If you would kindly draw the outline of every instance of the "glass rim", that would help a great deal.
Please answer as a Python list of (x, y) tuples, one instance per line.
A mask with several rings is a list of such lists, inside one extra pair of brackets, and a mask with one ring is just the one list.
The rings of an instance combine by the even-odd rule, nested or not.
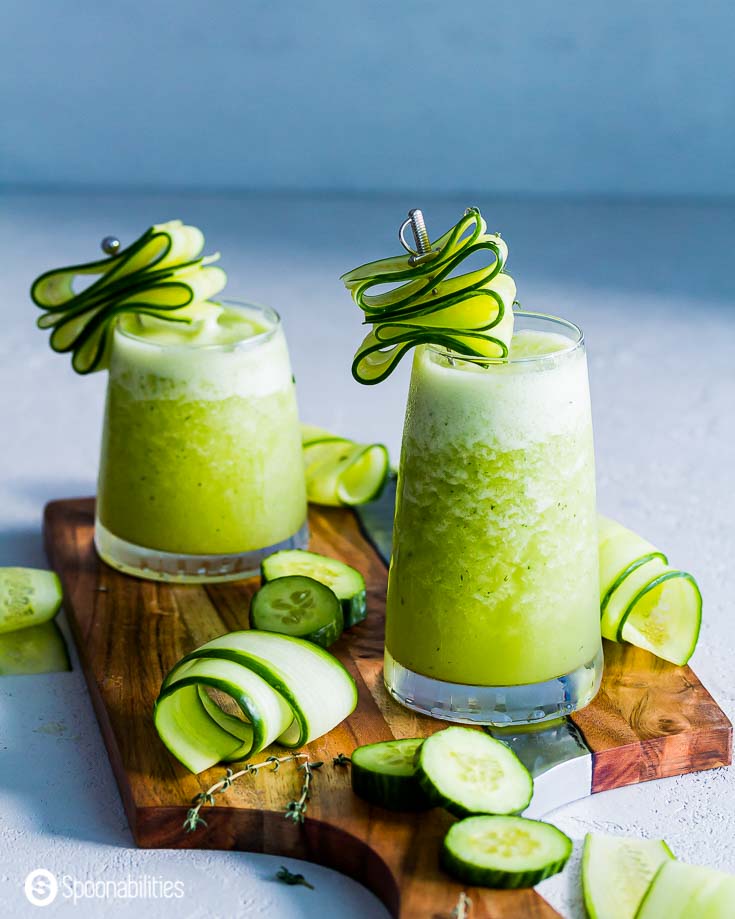
[(235, 308), (252, 310), (258, 312), (269, 324), (265, 330), (256, 334), (226, 342), (212, 342), (200, 343), (183, 341), (179, 342), (164, 342), (154, 341), (144, 336), (123, 328), (120, 321), (125, 315), (136, 315), (132, 313), (128, 314), (123, 313), (116, 322), (114, 332), (126, 338), (151, 347), (166, 350), (243, 350), (251, 348), (263, 343), (271, 338), (281, 326), (282, 322), (280, 314), (272, 307), (245, 300), (229, 298), (221, 298), (210, 302), (216, 305), (230, 306)]
[(570, 320), (550, 314), (526, 310), (513, 310), (514, 316), (547, 322), (554, 326), (561, 327), (572, 333), (574, 337), (569, 339), (569, 346), (564, 348), (532, 355), (514, 358), (510, 356), (502, 357), (492, 357), (477, 355), (466, 355), (439, 345), (428, 343), (427, 349), (453, 361), (460, 361), (485, 365), (489, 364), (501, 366), (507, 366), (513, 364), (528, 364), (545, 361), (570, 354), (584, 347), (585, 341), (584, 334), (580, 326)]

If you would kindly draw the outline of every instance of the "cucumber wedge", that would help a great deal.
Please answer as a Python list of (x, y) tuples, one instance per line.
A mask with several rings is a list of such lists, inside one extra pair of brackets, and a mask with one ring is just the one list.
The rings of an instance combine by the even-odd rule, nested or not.
[(263, 584), (278, 578), (293, 575), (302, 575), (313, 579), (330, 588), (341, 602), (345, 628), (349, 628), (364, 620), (367, 614), (366, 587), (364, 578), (358, 571), (341, 561), (304, 550), (282, 550), (266, 558), (261, 564), (261, 580)]
[[(466, 355), (499, 358), (507, 357), (513, 329), (513, 304), (516, 291), (514, 280), (503, 271), (508, 252), (507, 246), (499, 234), (488, 234), (486, 224), (477, 208), (468, 208), (457, 224), (430, 245), (432, 256), (420, 259), (406, 255), (386, 258), (363, 265), (343, 275), (342, 279), (371, 329), (356, 352), (352, 367), (353, 378), (364, 384), (375, 384), (385, 379), (395, 368), (405, 353), (418, 345), (432, 343)], [(472, 255), (485, 258), (486, 264), (479, 268), (462, 273), (462, 263)]]
[(465, 884), (500, 889), (515, 889), (532, 887), (562, 870), (572, 851), (572, 840), (551, 824), (515, 816), (475, 816), (460, 821), (452, 826), (445, 837), (441, 853), (441, 865), (452, 876)]
[(635, 915), (635, 919), (732, 919), (735, 914), (735, 877), (707, 868), (690, 865), (675, 861), (666, 861), (658, 870)]
[(585, 906), (590, 919), (633, 919), (644, 895), (655, 874), (663, 863), (674, 858), (672, 852), (664, 841), (621, 837), (599, 834), (586, 834), (582, 866), (582, 884)]
[(657, 656), (680, 666), (686, 664), (696, 648), (701, 625), (702, 607), (702, 596), (695, 580), (688, 572), (667, 568), (643, 587), (631, 603), (620, 623), (619, 634), (621, 639), (651, 652)]
[(0, 568), (0, 633), (12, 632), (47, 622), (55, 616), (61, 606), (62, 592), (60, 580), (54, 572), (40, 569), (16, 567)]
[(313, 503), (331, 506), (356, 506), (373, 500), (379, 496), (387, 480), (390, 469), (388, 450), (381, 444), (364, 445), (329, 433), (313, 426), (302, 426), (302, 442), (308, 500)]
[(251, 671), (262, 678), (268, 685), (285, 699), (292, 712), (293, 722), (278, 738), (280, 743), (289, 747), (298, 747), (327, 733), (352, 713), (357, 703), (357, 690), (354, 680), (341, 663), (321, 647), (300, 639), (268, 632), (250, 630), (229, 633), (205, 644), (181, 660), (164, 680), (159, 698), (164, 696), (173, 679), (188, 675), (180, 669), (204, 657), (209, 661), (230, 661)]
[(250, 628), (302, 638), (327, 648), (341, 636), (343, 629), (343, 616), (341, 604), (331, 589), (313, 578), (300, 575), (289, 575), (266, 582), (252, 597), (250, 609)]
[(65, 640), (57, 624), (51, 620), (44, 623), (19, 630), (0, 634), (0, 676), (34, 674), (68, 671), (72, 669)]
[(530, 803), (533, 792), (533, 778), (515, 754), (502, 742), (482, 732), (462, 727), (450, 727), (427, 738), (419, 749), (417, 762), (419, 782), (434, 805), (443, 807), (459, 817), (482, 814), (516, 814), (522, 812)]
[(430, 808), (432, 804), (417, 779), (416, 753), (424, 741), (420, 738), (411, 738), (376, 743), (357, 747), (351, 757), (351, 771), (352, 787), (355, 794), (371, 803), (393, 810), (415, 811)]

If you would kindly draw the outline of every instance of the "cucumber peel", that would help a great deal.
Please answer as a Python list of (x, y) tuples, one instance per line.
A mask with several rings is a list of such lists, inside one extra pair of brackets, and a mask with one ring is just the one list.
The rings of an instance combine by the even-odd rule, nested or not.
[[(503, 271), (509, 249), (499, 234), (488, 234), (486, 223), (477, 208), (468, 208), (459, 222), (430, 245), (434, 255), (430, 260), (415, 265), (408, 255), (387, 258), (365, 264), (343, 275), (342, 279), (371, 329), (356, 352), (352, 366), (352, 375), (359, 383), (376, 384), (387, 378), (407, 351), (421, 344), (431, 343), (467, 356), (501, 358), (508, 356), (513, 329), (513, 304), (516, 291), (514, 280)], [(458, 274), (463, 262), (476, 252), (490, 257), (485, 267)]]
[(655, 875), (635, 915), (635, 919), (700, 919), (731, 919), (735, 914), (735, 877), (709, 868), (690, 865), (675, 861), (665, 861)]
[(373, 500), (379, 496), (388, 478), (390, 467), (387, 448), (382, 444), (360, 444), (312, 426), (302, 425), (302, 444), (308, 500), (313, 503), (331, 506), (356, 506)]
[(599, 515), (598, 520), (601, 605), (601, 629), (603, 636), (611, 640), (631, 643), (677, 665), (685, 665), (696, 648), (701, 625), (702, 597), (693, 575), (669, 565), (667, 557), (648, 541), (615, 521)]
[(644, 895), (660, 866), (674, 857), (667, 844), (662, 840), (629, 838), (589, 833), (585, 838), (582, 866), (582, 886), (585, 906), (590, 919), (633, 919)]
[(517, 816), (485, 816), (470, 817), (455, 823), (447, 833), (442, 847), (441, 864), (447, 872), (463, 883), (497, 889), (516, 889), (532, 887), (562, 870), (573, 850), (572, 840), (556, 827), (550, 824)]
[[(105, 368), (114, 320), (123, 313), (136, 313), (177, 322), (192, 323), (186, 308), (205, 305), (225, 286), (226, 276), (222, 269), (212, 264), (220, 254), (203, 257), (204, 236), (199, 229), (176, 220), (153, 226), (127, 248), (104, 259), (47, 271), (34, 281), (30, 293), (32, 301), (46, 312), (37, 321), (39, 328), (51, 330), (50, 342), (52, 349), (60, 353), (72, 352), (72, 366), (77, 373), (85, 374)], [(74, 289), (79, 279), (96, 278), (79, 292)]]
[(62, 600), (62, 590), (60, 581), (55, 572), (39, 569), (16, 567), (0, 568), (0, 634), (11, 632), (42, 624), (54, 618), (60, 608)]

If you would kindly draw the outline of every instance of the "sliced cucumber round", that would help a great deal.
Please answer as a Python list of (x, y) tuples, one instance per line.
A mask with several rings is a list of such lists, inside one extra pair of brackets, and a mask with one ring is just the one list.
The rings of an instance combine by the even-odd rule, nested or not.
[(310, 502), (330, 506), (355, 506), (374, 500), (382, 492), (390, 471), (388, 450), (381, 444), (360, 444), (311, 426), (302, 426), (302, 441), (307, 493)]
[(360, 797), (374, 804), (393, 810), (413, 811), (426, 809), (432, 806), (417, 777), (416, 754), (423, 742), (423, 738), (410, 738), (375, 743), (357, 747), (351, 757), (351, 775), (353, 791)]
[(55, 572), (41, 569), (17, 567), (0, 568), (0, 633), (12, 632), (47, 622), (55, 616), (61, 606), (62, 598), (61, 582)]
[(261, 564), (261, 579), (263, 584), (278, 578), (294, 575), (302, 575), (314, 579), (332, 590), (341, 603), (344, 621), (344, 628), (350, 628), (365, 619), (367, 609), (365, 580), (359, 572), (342, 561), (304, 550), (282, 550), (266, 558)]
[(572, 840), (552, 824), (516, 816), (474, 816), (460, 821), (452, 826), (445, 837), (441, 853), (442, 866), (453, 877), (466, 884), (500, 889), (514, 889), (531, 887), (562, 870), (572, 851)]
[(582, 866), (582, 886), (585, 906), (590, 919), (633, 919), (643, 897), (652, 879), (663, 862), (675, 858), (664, 840), (628, 838), (601, 834), (586, 834)]
[(481, 814), (518, 814), (529, 805), (533, 792), (533, 780), (529, 772), (510, 748), (500, 741), (479, 731), (461, 727), (450, 727), (427, 738), (419, 749), (417, 761), (419, 782), (433, 804), (444, 807), (459, 817)]
[(343, 629), (343, 616), (341, 604), (333, 591), (322, 583), (310, 577), (299, 575), (288, 575), (266, 582), (252, 597), (250, 609), (250, 625), (252, 629), (278, 633), (304, 639), (327, 648), (341, 636)]
[(735, 914), (735, 877), (709, 868), (691, 865), (675, 861), (665, 861), (660, 867), (648, 889), (635, 915), (635, 919), (732, 919)]
[(631, 602), (619, 625), (619, 638), (649, 651), (657, 656), (680, 666), (686, 664), (696, 648), (701, 625), (702, 599), (696, 580), (689, 573), (675, 569), (667, 568), (644, 586)]
[(0, 675), (12, 675), (35, 674), (68, 671), (72, 669), (65, 640), (56, 622), (50, 621), (16, 631), (0, 634)]

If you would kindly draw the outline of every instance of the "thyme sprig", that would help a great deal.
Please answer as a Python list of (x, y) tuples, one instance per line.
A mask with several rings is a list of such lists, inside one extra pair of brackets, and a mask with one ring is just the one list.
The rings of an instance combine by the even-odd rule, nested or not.
[[(304, 753), (296, 753), (280, 757), (271, 755), (261, 762), (247, 765), (237, 772), (227, 767), (225, 776), (204, 792), (200, 792), (193, 798), (191, 807), (187, 813), (183, 826), (186, 832), (192, 832), (200, 826), (206, 826), (207, 822), (200, 814), (201, 808), (205, 805), (213, 806), (215, 802), (215, 796), (228, 790), (237, 779), (246, 775), (256, 775), (258, 771), (269, 766), (271, 771), (277, 772), (281, 765), (285, 763), (305, 760), (298, 768), (307, 770), (308, 784), (305, 779), (306, 798), (302, 787), (302, 794), (303, 800), (301, 809), (304, 815), (309, 794), (309, 786), (311, 779), (311, 770), (322, 765), (321, 763), (310, 764), (308, 754)], [(289, 809), (297, 802), (289, 802), (285, 816), (290, 817)], [(303, 817), (297, 822), (303, 822)]]
[(466, 892), (462, 891), (459, 896), (457, 903), (451, 914), (452, 919), (469, 919), (472, 907), (472, 902)]
[(347, 766), (351, 764), (351, 758), (343, 753), (339, 753), (337, 756), (333, 757), (332, 765), (336, 767), (342, 767)]
[(305, 879), (304, 875), (292, 873), (286, 866), (281, 866), (276, 875), (276, 879), (288, 885), (299, 885), (307, 887), (308, 889), (315, 890), (314, 886)]
[(298, 799), (288, 802), (285, 814), (286, 819), (289, 819), (296, 823), (303, 823), (306, 815), (307, 808), (311, 793), (311, 788), (314, 772), (323, 766), (323, 761), (313, 762), (306, 760), (296, 768), (304, 772), (304, 776), (301, 793)]

